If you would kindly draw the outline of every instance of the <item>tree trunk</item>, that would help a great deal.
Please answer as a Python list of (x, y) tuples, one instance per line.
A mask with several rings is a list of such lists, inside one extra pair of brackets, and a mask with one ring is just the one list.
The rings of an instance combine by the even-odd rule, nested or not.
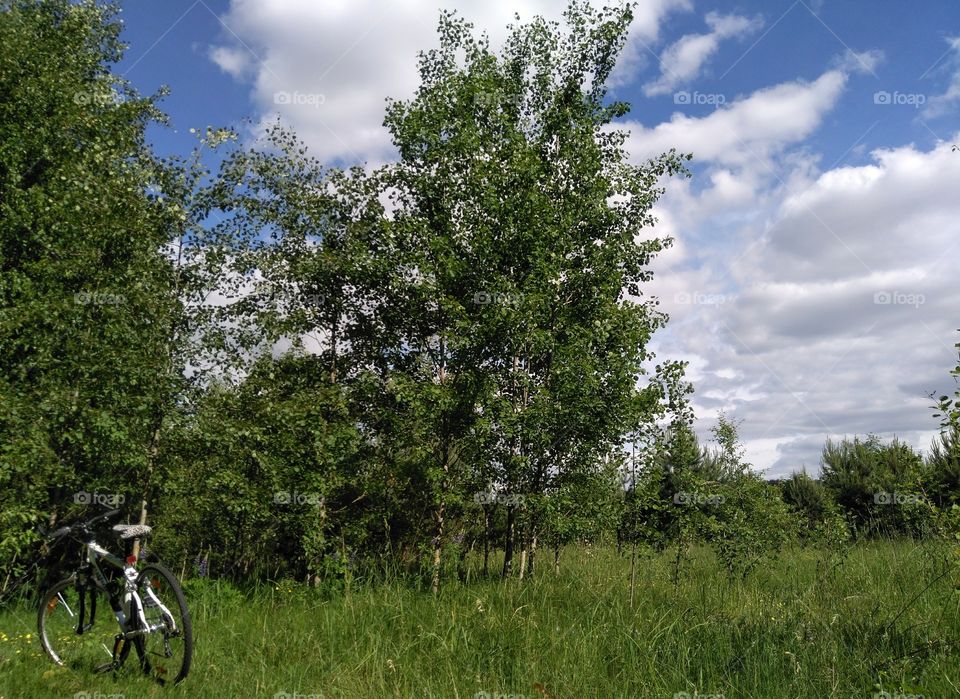
[(536, 530), (534, 529), (531, 534), (529, 558), (528, 559), (528, 576), (532, 579), (534, 572), (538, 538)]
[(445, 446), (443, 452), (442, 476), (440, 486), (439, 501), (434, 515), (435, 535), (434, 540), (431, 583), (431, 589), (434, 595), (439, 595), (441, 571), (441, 561), (443, 542), (446, 492), (448, 487), (448, 481), (450, 466), (450, 446)]
[(502, 572), (502, 578), (507, 578), (511, 576), (514, 550), (515, 505), (508, 505), (505, 532), (504, 561)]
[[(159, 449), (159, 443), (162, 425), (162, 413), (158, 419), (152, 436), (145, 480), (142, 489), (141, 496), (142, 494), (140, 513), (138, 523), (146, 526), (148, 513), (148, 504), (154, 468)], [(132, 553), (134, 557), (139, 558), (140, 550), (140, 538), (135, 538), (133, 542)]]
[(484, 538), (483, 545), (484, 549), (483, 568), (483, 574), (484, 578), (489, 577), (490, 529), (490, 524), (491, 518), (490, 509), (486, 506), (484, 506)]
[(431, 590), (434, 595), (438, 595), (440, 586), (442, 544), (443, 540), (444, 512), (444, 503), (443, 496), (441, 493), (441, 500), (437, 507), (434, 515), (435, 535), (434, 539), (431, 584)]

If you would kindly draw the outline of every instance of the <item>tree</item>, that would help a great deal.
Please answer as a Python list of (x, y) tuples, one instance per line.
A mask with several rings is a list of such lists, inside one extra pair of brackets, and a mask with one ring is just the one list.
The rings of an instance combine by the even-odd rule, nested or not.
[(143, 483), (149, 465), (158, 409), (170, 398), (169, 327), (182, 308), (174, 289), (175, 271), (166, 247), (175, 236), (176, 208), (157, 194), (167, 173), (147, 147), (144, 135), (148, 123), (162, 119), (154, 97), (143, 98), (111, 70), (123, 53), (115, 7), (67, 0), (26, 0), (0, 3), (0, 253), (0, 513), (0, 559), (13, 562), (29, 540), (31, 526), (43, 515), (53, 520), (64, 515), (66, 499), (81, 504), (130, 497), (133, 483)]
[(471, 403), (483, 398), (481, 413), (490, 418), (489, 451), (500, 471), (494, 476), (506, 492), (525, 495), (526, 508), (507, 505), (504, 575), (512, 573), (515, 528), (520, 525), (525, 569), (531, 567), (543, 513), (535, 506), (563, 472), (595, 468), (629, 428), (626, 418), (652, 332), (666, 320), (651, 299), (640, 299), (640, 284), (650, 278), (647, 262), (669, 242), (657, 239), (638, 242), (638, 232), (653, 221), (649, 210), (659, 195), (658, 178), (682, 171), (681, 158), (671, 153), (641, 166), (629, 165), (623, 146), (627, 134), (608, 127), (629, 108), (624, 103), (607, 101), (607, 84), (632, 16), (630, 9), (595, 11), (586, 3), (573, 2), (565, 13), (566, 33), (541, 18), (512, 29), (501, 55), (494, 55), (485, 39), (474, 38), (469, 24), (447, 13), (440, 20), (440, 49), (421, 54), (421, 87), (412, 101), (391, 103), (386, 120), (401, 156), (389, 183), (397, 190), (395, 228), (411, 254), (408, 264), (417, 281), (407, 297), (421, 309), (406, 331), (405, 344), (431, 368), (431, 391), (448, 392), (449, 400), (432, 399), (437, 451), (437, 553), (441, 549), (443, 508), (451, 487), (450, 448), (480, 420)]
[(858, 536), (870, 536), (904, 534), (923, 535), (931, 524), (931, 505), (923, 495), (923, 459), (910, 446), (895, 439), (885, 445), (876, 435), (870, 435), (865, 439), (845, 439), (838, 443), (827, 440), (822, 453), (822, 482), (832, 493), (837, 503), (844, 511)]

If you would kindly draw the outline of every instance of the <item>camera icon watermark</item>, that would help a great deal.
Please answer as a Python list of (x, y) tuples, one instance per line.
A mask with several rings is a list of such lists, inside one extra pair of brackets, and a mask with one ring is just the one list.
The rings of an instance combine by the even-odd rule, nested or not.
[(873, 98), (874, 105), (893, 106), (912, 106), (917, 109), (928, 101), (924, 93), (904, 93), (897, 91), (891, 92), (883, 90), (874, 93)]
[(882, 505), (916, 505), (923, 503), (923, 496), (911, 493), (887, 492), (876, 492), (873, 499), (875, 504)]
[(274, 93), (273, 98), (274, 104), (280, 105), (309, 106), (318, 107), (326, 103), (326, 96), (321, 93), (309, 93), (297, 91), (279, 91)]
[(273, 494), (273, 503), (281, 505), (295, 505), (300, 506), (304, 505), (321, 506), (325, 503), (323, 496), (315, 493), (301, 493), (295, 490), (291, 491), (278, 491)]
[(509, 506), (520, 506), (524, 504), (526, 498), (522, 494), (506, 493), (498, 493), (491, 490), (486, 491), (475, 494), (473, 499), (475, 504), (501, 504)]
[(295, 691), (289, 692), (282, 690), (277, 692), (273, 695), (273, 699), (325, 699), (323, 693), (303, 693)]
[(873, 299), (874, 304), (879, 305), (905, 305), (917, 308), (925, 303), (925, 295), (917, 293), (908, 293), (897, 291), (879, 291), (874, 294)]
[(87, 292), (85, 291), (74, 294), (74, 302), (78, 305), (111, 305), (115, 306), (123, 304), (127, 301), (124, 296), (119, 294), (96, 292)]
[(473, 303), (480, 305), (487, 305), (496, 304), (508, 306), (516, 306), (520, 304), (521, 300), (521, 296), (517, 294), (504, 293), (480, 291), (473, 294)]
[(109, 507), (115, 507), (125, 502), (125, 495), (118, 493), (102, 493), (96, 492), (78, 491), (73, 496), (73, 500), (75, 504), (87, 506), (95, 505)]
[(725, 496), (719, 495), (681, 491), (674, 494), (672, 502), (676, 505), (709, 505), (713, 506), (723, 504), (726, 500)]
[(686, 91), (679, 91), (674, 93), (673, 98), (674, 104), (681, 105), (705, 105), (718, 107), (726, 103), (726, 96), (722, 93), (703, 93), (696, 91), (692, 92)]
[(724, 693), (702, 693), (694, 689), (693, 693), (684, 691), (674, 693), (674, 699), (724, 699)]
[(121, 104), (125, 101), (123, 95), (116, 93), (112, 91), (79, 91), (73, 94), (73, 101), (76, 105), (83, 106), (89, 105), (102, 107)]
[(479, 107), (490, 108), (506, 105), (519, 105), (523, 99), (522, 95), (511, 95), (507, 94), (502, 91), (486, 91), (478, 92), (474, 97), (474, 105)]
[(725, 294), (708, 294), (697, 292), (679, 292), (674, 295), (674, 302), (680, 305), (722, 305), (734, 300), (736, 296)]

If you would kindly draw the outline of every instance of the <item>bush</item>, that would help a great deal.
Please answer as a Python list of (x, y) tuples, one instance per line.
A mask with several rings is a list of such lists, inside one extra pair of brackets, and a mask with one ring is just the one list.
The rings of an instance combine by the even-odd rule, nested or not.
[(718, 501), (715, 506), (706, 505), (701, 522), (702, 537), (712, 545), (730, 575), (745, 576), (766, 558), (777, 555), (785, 543), (796, 536), (799, 521), (783, 501), (777, 488), (767, 483), (754, 473), (747, 472), (731, 481), (717, 486)]

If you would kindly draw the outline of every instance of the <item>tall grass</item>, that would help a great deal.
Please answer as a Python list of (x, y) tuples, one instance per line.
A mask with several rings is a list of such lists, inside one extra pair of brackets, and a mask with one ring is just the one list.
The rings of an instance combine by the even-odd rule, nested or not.
[(530, 581), (473, 578), (469, 584), (448, 583), (438, 599), (401, 583), (349, 587), (333, 596), (284, 582), (242, 594), (228, 585), (205, 581), (188, 583), (196, 640), (194, 669), (184, 685), (176, 689), (159, 688), (137, 676), (131, 665), (120, 677), (81, 675), (56, 669), (40, 653), (29, 608), (0, 612), (0, 698), (122, 694), (125, 698), (171, 696), (212, 697), (300, 696), (333, 697), (667, 697), (722, 695), (726, 697), (870, 697), (879, 692), (936, 698), (960, 696), (960, 579), (954, 551), (935, 543), (879, 542), (855, 546), (841, 563), (831, 553), (796, 548), (741, 580), (728, 577), (708, 550), (694, 550), (676, 584), (671, 578), (673, 555), (646, 553), (640, 560), (635, 608), (629, 606), (629, 560), (606, 548), (577, 547), (566, 550), (559, 574), (546, 567)]

